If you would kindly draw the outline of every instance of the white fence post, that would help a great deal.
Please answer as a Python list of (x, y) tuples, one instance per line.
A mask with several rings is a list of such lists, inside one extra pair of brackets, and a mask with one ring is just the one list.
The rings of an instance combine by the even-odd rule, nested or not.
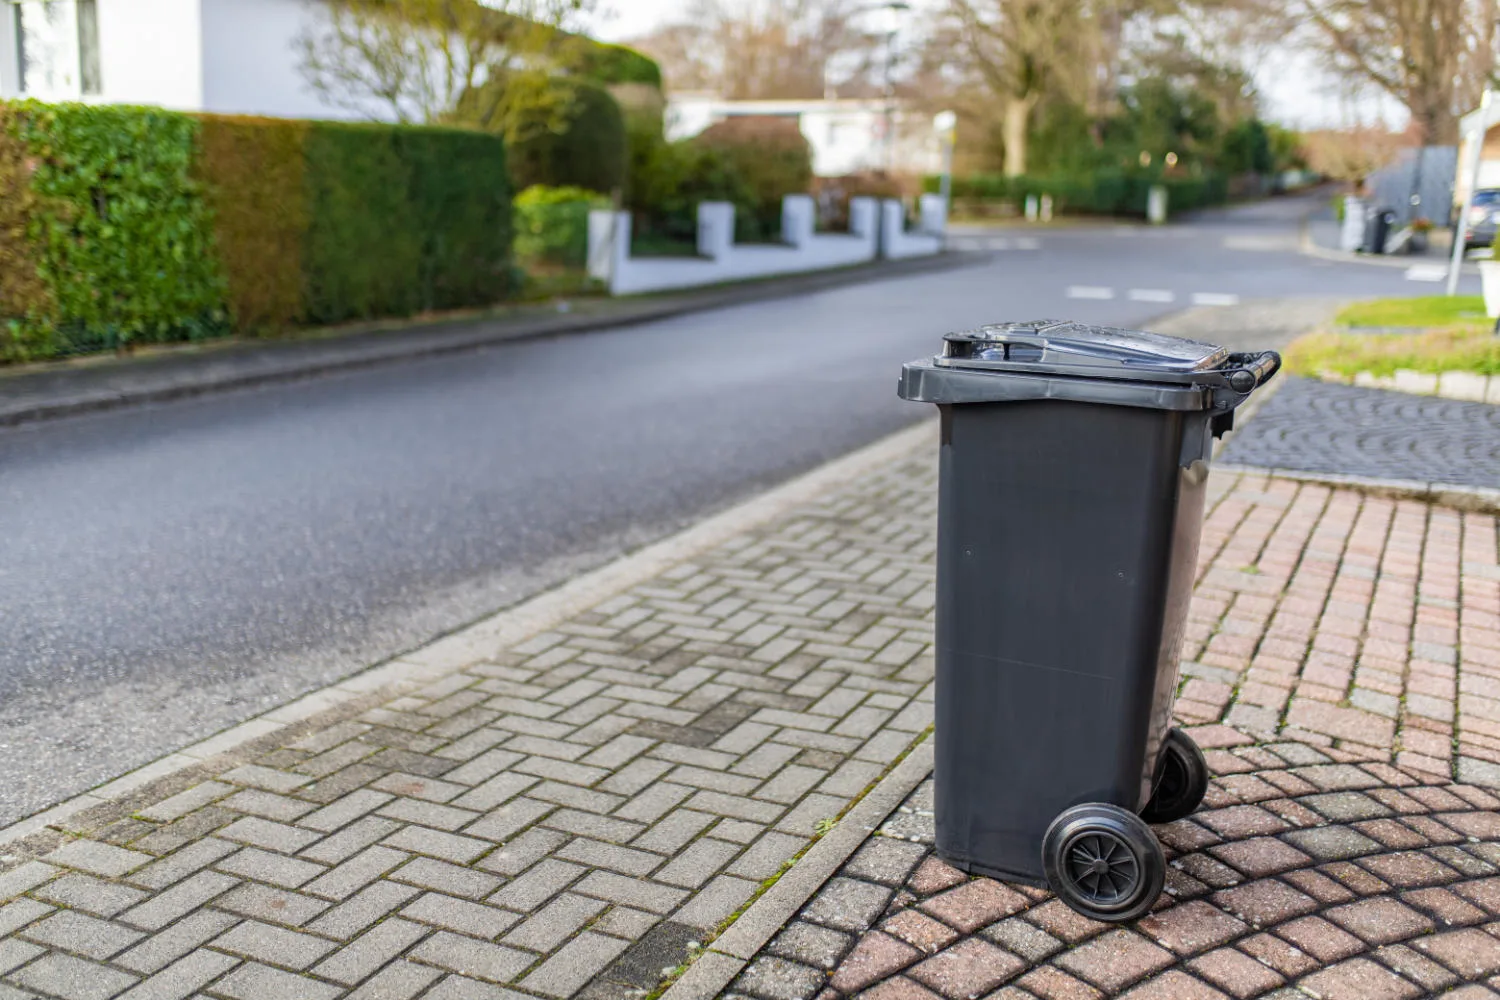
[(810, 244), (814, 235), (815, 221), (815, 203), (810, 195), (800, 194), (783, 196), (782, 205), (782, 242), (799, 249)]
[(725, 202), (701, 202), (697, 209), (697, 251), (700, 256), (715, 260), (728, 260), (733, 243), (735, 210), (733, 204)]
[(919, 204), (920, 230), (933, 235), (944, 235), (946, 231), (948, 211), (947, 199), (939, 194), (923, 194), (920, 198)]

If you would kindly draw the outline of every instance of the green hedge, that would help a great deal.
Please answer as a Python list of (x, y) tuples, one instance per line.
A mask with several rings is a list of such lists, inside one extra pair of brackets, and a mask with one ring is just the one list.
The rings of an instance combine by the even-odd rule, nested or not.
[[(952, 178), (952, 197), (955, 202), (974, 201), (1010, 204), (1020, 211), (1029, 195), (1051, 195), (1056, 213), (1067, 213), (1128, 216), (1145, 216), (1148, 192), (1153, 185), (1160, 184), (1167, 188), (1169, 208), (1174, 212), (1222, 204), (1227, 200), (1227, 178), (1214, 172), (1195, 177), (1163, 177), (1159, 175), (1115, 170), (1069, 175), (1007, 177), (999, 174), (979, 174)], [(929, 177), (924, 180), (925, 190), (938, 191), (939, 178)]]
[(514, 208), (516, 230), (515, 249), (517, 259), (523, 264), (581, 268), (587, 265), (589, 211), (608, 207), (609, 203), (596, 193), (577, 187), (554, 188), (537, 184), (521, 192), (515, 199)]
[(503, 140), (487, 134), (447, 129), (188, 115), (149, 108), (0, 103), (0, 361), (34, 360), (145, 343), (278, 331), (291, 326), (493, 303), (512, 289), (510, 188)]

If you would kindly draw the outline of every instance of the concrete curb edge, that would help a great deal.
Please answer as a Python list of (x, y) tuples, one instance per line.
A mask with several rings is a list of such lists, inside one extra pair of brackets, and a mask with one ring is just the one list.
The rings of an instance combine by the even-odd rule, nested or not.
[(884, 821), (889, 814), (933, 771), (934, 747), (930, 737), (921, 742), (847, 813), (835, 828), (818, 840), (801, 860), (789, 870), (710, 946), (662, 995), (660, 1000), (711, 1000), (724, 990), (754, 957)]
[(30, 836), (94, 808), (118, 802), (155, 783), (321, 715), (376, 697), (393, 697), (417, 689), (482, 658), (487, 650), (519, 642), (554, 626), (620, 592), (836, 488), (929, 446), (937, 423), (931, 418), (823, 465), (666, 538), (485, 618), (181, 749), (0, 829), (0, 848)]
[(1228, 464), (1214, 466), (1215, 471), (1245, 475), (1257, 475), (1352, 489), (1363, 493), (1401, 499), (1413, 499), (1461, 510), (1486, 513), (1500, 512), (1500, 489), (1415, 480), (1387, 479), (1281, 468)]
[(790, 297), (892, 277), (900, 277), (982, 264), (990, 255), (983, 253), (942, 253), (935, 256), (885, 261), (688, 293), (611, 316), (568, 314), (497, 324), (497, 328), (442, 336), (441, 324), (418, 324), (384, 334), (392, 342), (365, 349), (351, 342), (344, 344), (346, 356), (321, 358), (253, 371), (219, 374), (205, 373), (203, 378), (129, 391), (104, 389), (79, 393), (70, 399), (0, 410), (0, 428), (102, 411), (174, 400), (371, 368), (408, 360), (443, 356), (511, 342), (612, 330), (755, 301)]

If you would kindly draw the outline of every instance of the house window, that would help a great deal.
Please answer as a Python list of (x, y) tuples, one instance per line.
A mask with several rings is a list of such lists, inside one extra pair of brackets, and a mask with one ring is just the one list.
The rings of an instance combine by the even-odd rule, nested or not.
[(10, 0), (17, 44), (20, 90), (23, 95), (50, 100), (64, 100), (101, 94), (102, 90), (100, 63), (97, 0)]

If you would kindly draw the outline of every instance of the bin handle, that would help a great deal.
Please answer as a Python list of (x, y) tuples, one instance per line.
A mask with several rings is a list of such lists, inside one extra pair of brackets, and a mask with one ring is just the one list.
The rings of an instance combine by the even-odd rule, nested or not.
[(1247, 395), (1270, 380), (1280, 369), (1282, 361), (1281, 356), (1276, 351), (1268, 351), (1250, 355), (1242, 355), (1235, 359), (1241, 362), (1239, 369), (1228, 374), (1228, 386), (1243, 395)]

